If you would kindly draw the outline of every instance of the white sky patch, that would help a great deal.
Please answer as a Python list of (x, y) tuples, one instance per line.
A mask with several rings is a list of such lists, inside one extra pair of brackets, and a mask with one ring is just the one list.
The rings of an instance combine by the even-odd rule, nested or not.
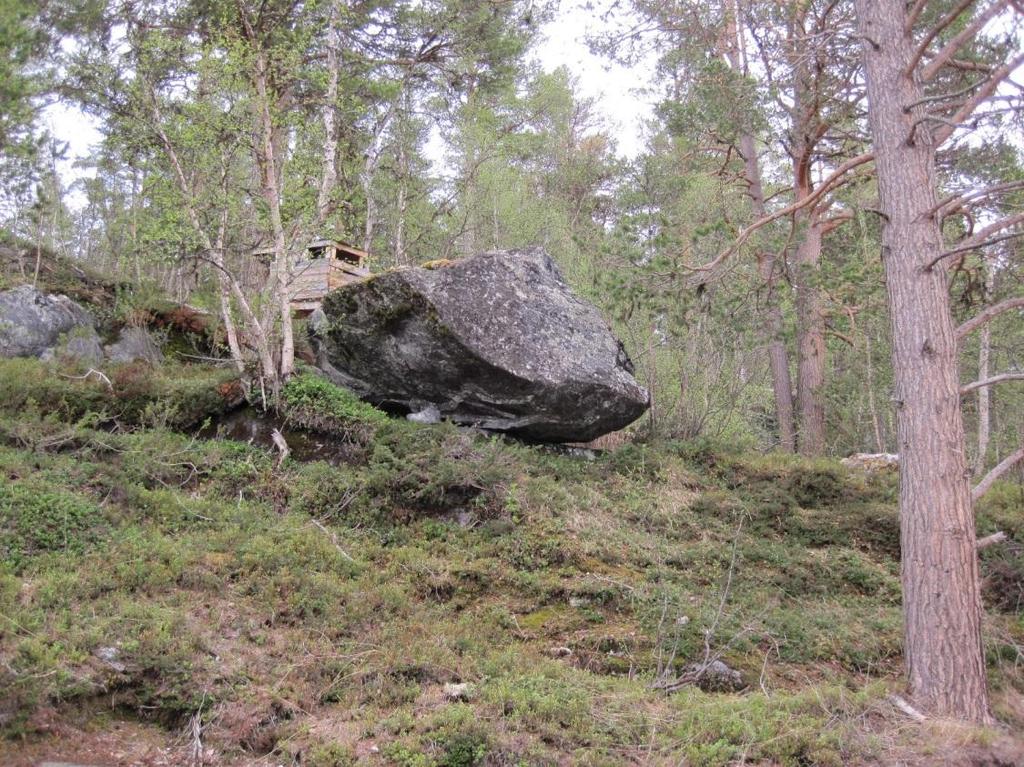
[(64, 157), (57, 162), (58, 173), (68, 194), (65, 201), (73, 210), (80, 210), (86, 203), (84, 194), (72, 186), (77, 179), (94, 176), (94, 168), (85, 167), (85, 161), (91, 157), (102, 139), (101, 122), (96, 118), (83, 112), (75, 106), (59, 102), (47, 106), (43, 113), (42, 123), (47, 131), (66, 147)]
[(616, 139), (618, 154), (632, 159), (643, 151), (645, 142), (645, 123), (653, 118), (654, 98), (648, 91), (654, 76), (654, 60), (649, 56), (631, 67), (612, 63), (590, 52), (586, 42), (586, 35), (607, 30), (609, 22), (602, 20), (601, 14), (611, 3), (607, 0), (593, 3), (590, 10), (571, 0), (562, 0), (554, 19), (546, 24), (542, 30), (543, 38), (536, 51), (536, 57), (545, 71), (550, 72), (563, 65), (579, 79), (580, 95), (594, 99), (598, 114), (604, 119), (611, 135)]

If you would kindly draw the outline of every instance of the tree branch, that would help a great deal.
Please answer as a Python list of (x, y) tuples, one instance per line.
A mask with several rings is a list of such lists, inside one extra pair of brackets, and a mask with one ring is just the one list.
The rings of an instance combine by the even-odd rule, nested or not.
[(971, 495), (972, 502), (976, 503), (989, 490), (996, 480), (1024, 458), (1024, 447), (1022, 447), (1002, 461), (990, 471), (985, 476), (973, 489)]
[[(964, 103), (949, 120), (958, 126), (962, 123), (984, 102), (991, 97), (1001, 83), (1019, 66), (1024, 62), (1024, 52), (995, 70), (991, 74), (981, 85), (976, 95)], [(949, 138), (957, 128), (952, 125), (947, 125), (935, 133), (934, 144), (936, 149)]]
[(1005, 9), (1009, 0), (998, 0), (988, 8), (949, 41), (921, 71), (921, 80), (927, 82), (931, 80), (945, 64), (966, 43), (993, 18)]
[(991, 235), (1009, 228), (1024, 222), (1024, 212), (1021, 212), (1004, 218), (987, 225), (975, 233), (956, 244), (958, 251), (970, 249), (982, 245)]
[(976, 550), (982, 550), (991, 546), (1007, 540), (1007, 534), (1001, 530), (997, 532), (976, 540)]
[(941, 201), (930, 213), (938, 214), (940, 218), (944, 218), (956, 212), (971, 202), (1005, 192), (1015, 191), (1024, 187), (1024, 181), (1016, 180), (994, 185), (978, 190), (971, 191), (960, 195), (952, 194)]
[(927, 32), (913, 54), (904, 72), (905, 76), (910, 77), (926, 52), (931, 43), (942, 31), (956, 20), (960, 15), (974, 4), (975, 0), (960, 0), (960, 2), (934, 26)]
[(990, 306), (974, 317), (966, 321), (957, 328), (955, 334), (958, 340), (962, 338), (990, 321), (1005, 312), (1018, 308), (1024, 308), (1024, 296), (1018, 296)]
[(785, 217), (819, 201), (827, 193), (844, 181), (844, 177), (853, 169), (874, 159), (874, 153), (868, 152), (854, 157), (838, 166), (815, 190), (802, 199), (761, 218), (749, 225), (739, 232), (732, 245), (706, 264), (699, 266), (687, 267), (690, 271), (704, 273), (711, 272), (737, 250), (756, 231), (777, 220)]
[(921, 13), (927, 4), (928, 0), (916, 0), (913, 6), (909, 12), (905, 22), (904, 30), (907, 34), (911, 34), (913, 32), (913, 28)]
[(961, 396), (965, 395), (974, 390), (993, 385), (1006, 381), (1019, 380), (1024, 380), (1024, 373), (1005, 373), (983, 379), (977, 380), (961, 386), (960, 390)]
[(1024, 222), (1024, 211), (995, 222), (983, 228), (976, 233), (962, 240), (955, 247), (945, 251), (933, 259), (926, 267), (926, 271), (931, 269), (942, 260), (951, 256), (977, 249), (1018, 237), (1024, 236), (1024, 231), (1015, 231), (1002, 236), (989, 238), (989, 235)]

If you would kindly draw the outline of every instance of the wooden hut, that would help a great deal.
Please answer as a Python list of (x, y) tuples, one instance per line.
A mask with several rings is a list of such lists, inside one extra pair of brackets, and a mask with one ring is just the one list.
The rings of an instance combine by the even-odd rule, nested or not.
[[(330, 239), (318, 239), (309, 244), (303, 257), (296, 260), (293, 266), (290, 283), (292, 309), (298, 314), (304, 315), (316, 310), (328, 292), (341, 286), (369, 276), (371, 272), (364, 266), (369, 253), (342, 242)], [(254, 256), (267, 256), (273, 253), (267, 249), (254, 250)]]

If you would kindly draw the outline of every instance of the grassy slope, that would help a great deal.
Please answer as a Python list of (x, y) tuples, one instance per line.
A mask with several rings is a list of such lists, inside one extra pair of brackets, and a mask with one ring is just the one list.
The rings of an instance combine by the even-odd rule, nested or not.
[[(71, 754), (94, 736), (115, 744), (114, 725), (131, 728), (132, 738), (184, 765), (194, 718), (212, 764), (302, 764), (323, 767), (359, 762), (421, 766), (492, 764), (821, 764), (962, 763), (991, 754), (992, 734), (909, 728), (884, 700), (900, 683), (898, 550), (893, 477), (852, 475), (834, 462), (732, 453), (702, 445), (630, 446), (590, 463), (439, 427), (394, 422), (314, 379), (302, 377), (288, 391), (293, 418), (356, 443), (354, 465), (284, 463), (257, 448), (170, 431), (220, 407), (224, 375), (199, 367), (115, 375), (113, 394), (100, 382), (59, 378), (35, 362), (0, 361), (0, 691), (0, 763)], [(1020, 561), (1013, 548), (985, 553), (991, 609), (985, 628), (994, 696), (1004, 721), (1019, 729), (1022, 719)], [(659, 664), (681, 667), (704, 656), (705, 644), (743, 674), (746, 691), (708, 694), (690, 686), (670, 695), (649, 688)], [(980, 532), (1004, 529), (1024, 541), (1020, 489), (1006, 486), (993, 493), (980, 516)], [(468, 681), (466, 700), (446, 701), (444, 684)]]

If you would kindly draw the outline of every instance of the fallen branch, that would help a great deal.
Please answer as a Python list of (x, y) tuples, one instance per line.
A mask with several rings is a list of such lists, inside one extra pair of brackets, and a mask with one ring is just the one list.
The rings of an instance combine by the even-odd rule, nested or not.
[(1007, 540), (1007, 536), (1005, 532), (999, 531), (984, 537), (976, 541), (976, 549), (980, 551), (991, 546)]
[(1024, 458), (1024, 447), (1022, 447), (1002, 461), (996, 466), (973, 488), (971, 496), (972, 502), (977, 502), (991, 487), (994, 482), (1007, 471)]
[(60, 374), (61, 377), (71, 380), (87, 380), (90, 376), (95, 375), (104, 382), (111, 391), (113, 391), (113, 385), (109, 378), (101, 371), (91, 368), (83, 375), (79, 376), (75, 376)]
[(311, 518), (310, 522), (327, 535), (338, 552), (349, 562), (356, 563), (356, 560), (352, 557), (338, 544), (336, 535), (325, 526), (318, 520), (314, 518)]
[(888, 699), (897, 709), (918, 723), (923, 723), (928, 718), (915, 708), (903, 698), (895, 694), (891, 694)]
[(271, 438), (279, 453), (277, 468), (279, 468), (289, 456), (291, 451), (284, 437), (280, 431), (275, 428), (271, 434)]

